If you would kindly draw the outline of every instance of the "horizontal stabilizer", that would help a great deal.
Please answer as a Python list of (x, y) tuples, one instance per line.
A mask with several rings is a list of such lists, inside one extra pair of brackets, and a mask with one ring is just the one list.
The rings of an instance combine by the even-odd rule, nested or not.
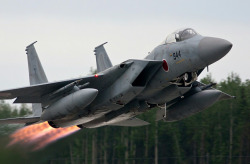
[(0, 124), (27, 124), (34, 123), (40, 121), (40, 117), (17, 117), (19, 118), (14, 118), (0, 119)]
[(154, 120), (159, 121), (163, 119), (164, 119), (164, 117), (166, 113), (165, 114), (165, 109), (159, 108), (161, 109), (157, 109), (156, 114), (156, 119)]
[(131, 127), (142, 126), (148, 125), (149, 123), (143, 120), (136, 118), (130, 118), (130, 119), (119, 122), (113, 123), (109, 125), (112, 126), (127, 126)]

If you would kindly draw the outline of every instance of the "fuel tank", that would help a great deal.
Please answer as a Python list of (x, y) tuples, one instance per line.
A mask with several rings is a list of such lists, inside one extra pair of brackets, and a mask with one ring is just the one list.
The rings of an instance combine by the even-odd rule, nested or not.
[(177, 121), (190, 116), (203, 110), (211, 106), (216, 102), (222, 99), (223, 99), (224, 96), (222, 92), (218, 90), (204, 90), (188, 97), (174, 104), (168, 108), (167, 115), (165, 119), (164, 120), (168, 122)]
[(97, 89), (89, 88), (85, 88), (87, 89), (83, 89), (70, 94), (60, 99), (54, 103), (44, 110), (41, 116), (41, 120), (47, 121), (51, 120), (58, 119), (65, 117), (66, 115), (74, 113), (82, 109), (83, 109), (93, 101), (96, 97), (98, 93), (98, 91)]

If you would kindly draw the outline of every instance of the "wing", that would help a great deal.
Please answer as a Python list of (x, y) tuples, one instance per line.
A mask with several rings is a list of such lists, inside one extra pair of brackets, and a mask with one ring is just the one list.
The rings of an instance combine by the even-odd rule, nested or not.
[(25, 124), (29, 124), (34, 123), (40, 121), (40, 117), (20, 117), (16, 118), (12, 118), (4, 119), (0, 119), (0, 124), (23, 124), (21, 123)]
[(145, 121), (134, 117), (135, 118), (131, 118), (123, 121), (117, 122), (110, 124), (108, 125), (113, 126), (127, 126), (131, 127), (142, 126), (148, 125), (149, 123)]
[[(41, 103), (42, 101), (42, 97), (51, 93), (75, 81), (79, 81), (79, 85), (83, 85), (87, 83), (89, 83), (88, 87), (93, 88), (101, 89), (105, 85), (110, 83), (107, 82), (111, 80), (114, 78), (119, 78), (116, 76), (111, 77), (113, 78), (109, 78), (109, 75), (106, 75), (106, 78), (103, 74), (99, 74), (101, 75), (95, 76), (93, 75), (85, 77), (67, 80), (56, 82), (39, 84), (21, 88), (0, 91), (0, 99), (12, 99), (17, 98), (14, 103)], [(117, 75), (119, 75), (124, 72), (122, 70), (110, 70)]]
[[(95, 76), (90, 76), (88, 77), (80, 78), (62, 81), (58, 82), (46, 83), (35, 85), (30, 86), (21, 88), (14, 89), (2, 91), (0, 91), (0, 99), (10, 99), (17, 98), (15, 102), (16, 103), (41, 103), (41, 100), (43, 96), (53, 92), (75, 81), (80, 80), (81, 80), (81, 84), (83, 84), (87, 82), (95, 83), (97, 86), (97, 80)], [(99, 76), (98, 79), (102, 80), (102, 76)]]
[[(135, 62), (140, 62), (145, 63), (145, 65), (142, 72), (138, 77), (139, 80), (135, 80), (134, 85), (140, 84), (141, 83), (145, 83), (140, 80), (140, 76), (143, 76), (143, 79), (148, 80), (152, 74), (152, 70), (156, 70), (161, 66), (162, 62), (162, 61), (139, 60), (128, 60), (116, 66), (115, 66), (105, 70), (98, 75), (92, 75), (80, 78), (73, 79), (56, 82), (48, 83), (44, 83), (30, 86), (21, 88), (0, 91), (0, 99), (12, 99), (16, 98), (15, 102), (13, 103), (40, 103), (42, 102), (42, 98), (72, 83), (77, 81), (79, 86), (80, 85), (88, 84), (87, 87), (90, 88), (94, 88), (100, 91), (104, 89), (108, 86), (109, 86), (117, 79)], [(149, 74), (147, 70), (151, 69)]]

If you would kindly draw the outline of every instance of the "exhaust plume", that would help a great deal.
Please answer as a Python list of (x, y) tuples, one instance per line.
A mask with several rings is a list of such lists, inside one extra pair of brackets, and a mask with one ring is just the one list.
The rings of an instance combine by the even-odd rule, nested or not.
[(49, 122), (42, 122), (44, 123), (35, 124), (19, 129), (12, 134), (11, 133), (10, 139), (11, 137), (11, 142), (7, 145), (10, 146), (11, 146), (18, 143), (19, 144), (26, 146), (32, 146), (33, 148), (32, 150), (34, 151), (40, 149), (57, 140), (67, 136), (79, 130), (80, 129), (76, 126), (69, 127), (63, 128), (53, 128), (47, 123)]

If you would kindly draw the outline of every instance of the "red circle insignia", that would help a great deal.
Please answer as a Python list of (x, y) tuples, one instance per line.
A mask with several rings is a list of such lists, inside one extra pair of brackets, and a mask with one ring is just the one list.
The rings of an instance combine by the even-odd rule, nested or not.
[(166, 60), (164, 58), (163, 61), (162, 66), (164, 70), (164, 71), (168, 72), (169, 70), (168, 64)]

